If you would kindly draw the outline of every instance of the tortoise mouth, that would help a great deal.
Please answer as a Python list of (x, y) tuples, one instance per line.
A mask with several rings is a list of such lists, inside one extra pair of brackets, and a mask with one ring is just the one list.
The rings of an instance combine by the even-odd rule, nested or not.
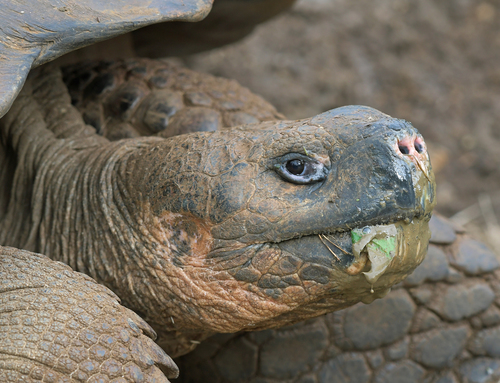
[(323, 230), (296, 234), (289, 237), (273, 241), (265, 241), (281, 245), (290, 241), (303, 241), (308, 238), (318, 238), (321, 243), (327, 248), (331, 255), (341, 262), (345, 255), (349, 255), (354, 256), (352, 245), (352, 232), (383, 225), (408, 224), (416, 221), (418, 222), (423, 221), (428, 222), (431, 215), (425, 216), (422, 214), (415, 214), (413, 211), (413, 214), (401, 214), (396, 216), (386, 217), (378, 217), (374, 219), (361, 222), (348, 223), (342, 224), (331, 230)]
[(356, 291), (353, 296), (361, 296), (372, 290), (379, 291), (384, 290), (400, 281), (415, 269), (424, 259), (430, 234), (428, 226), (428, 217), (424, 215), (418, 218), (398, 220), (385, 224), (361, 225), (354, 229), (338, 230), (334, 232), (314, 233), (304, 235), (278, 242), (259, 242), (247, 243), (235, 241), (228, 246), (221, 246), (211, 251), (208, 257), (212, 268), (218, 270), (226, 270), (238, 281), (256, 285), (264, 291), (276, 292), (277, 296), (287, 287), (300, 286), (308, 292), (311, 288), (315, 295), (320, 294), (330, 295), (332, 291)]
[[(422, 209), (406, 211), (395, 214), (391, 212), (371, 218), (356, 219), (351, 217), (346, 217), (342, 219), (334, 219), (331, 223), (333, 227), (328, 227), (328, 222), (323, 228), (312, 225), (308, 222), (302, 223), (297, 219), (293, 226), (287, 225), (283, 228), (280, 227), (265, 234), (246, 236), (242, 238), (242, 242), (247, 243), (254, 241), (253, 243), (267, 243), (280, 244), (289, 240), (302, 239), (306, 237), (331, 236), (336, 237), (346, 233), (350, 234), (352, 230), (361, 229), (368, 226), (386, 225), (395, 224), (399, 222), (409, 223), (415, 221), (426, 220), (430, 220), (431, 215), (431, 211), (426, 211)], [(302, 230), (298, 232), (297, 227)]]
[(280, 249), (297, 257), (306, 262), (316, 264), (331, 269), (340, 269), (351, 276), (362, 274), (369, 284), (374, 285), (388, 270), (392, 273), (405, 272), (416, 267), (423, 259), (429, 238), (428, 227), (428, 218), (414, 218), (413, 220), (405, 219), (382, 224), (366, 225), (347, 230), (309, 235), (276, 243)]

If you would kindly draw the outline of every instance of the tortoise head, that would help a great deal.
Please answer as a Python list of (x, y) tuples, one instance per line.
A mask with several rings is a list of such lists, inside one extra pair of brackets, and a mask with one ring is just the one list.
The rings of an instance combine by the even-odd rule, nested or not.
[(203, 328), (223, 332), (278, 326), (343, 308), (362, 300), (368, 302), (386, 293), (390, 287), (404, 278), (424, 259), (429, 238), (428, 223), (435, 200), (434, 179), (424, 141), (416, 129), (406, 121), (395, 119), (368, 107), (350, 106), (329, 111), (310, 119), (288, 122), (273, 122), (212, 132), (195, 133), (150, 143), (127, 158), (121, 167), (128, 194), (141, 212), (143, 227), (155, 245), (149, 248), (155, 273), (171, 275), (151, 285), (157, 296), (175, 296), (175, 304), (161, 303), (175, 320), (175, 328)]

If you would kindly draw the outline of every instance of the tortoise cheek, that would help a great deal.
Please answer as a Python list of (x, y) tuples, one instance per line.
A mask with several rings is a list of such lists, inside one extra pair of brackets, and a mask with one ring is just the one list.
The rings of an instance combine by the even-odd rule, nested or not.
[(175, 266), (183, 268), (188, 265), (198, 267), (203, 267), (206, 263), (206, 258), (213, 246), (214, 241), (211, 232), (211, 226), (204, 221), (196, 217), (189, 213), (180, 213), (164, 212), (161, 216), (150, 219), (147, 229), (154, 237), (159, 247), (163, 248), (168, 257), (170, 257), (169, 261)]

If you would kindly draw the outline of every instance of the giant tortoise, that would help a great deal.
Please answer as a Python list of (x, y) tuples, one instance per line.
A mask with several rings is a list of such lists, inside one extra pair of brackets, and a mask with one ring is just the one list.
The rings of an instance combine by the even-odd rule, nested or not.
[[(61, 69), (48, 65), (34, 71), (9, 112), (1, 121), (1, 183), (6, 186), (0, 196), (0, 242), (2, 247), (2, 315), (0, 380), (14, 381), (166, 381), (159, 368), (172, 378), (178, 373), (170, 358), (148, 336), (155, 339), (172, 356), (183, 355), (211, 334), (275, 328), (380, 297), (409, 274), (422, 260), (427, 249), (429, 216), (435, 202), (433, 176), (423, 139), (410, 124), (366, 107), (342, 107), (305, 120), (285, 121), (273, 107), (233, 82), (200, 75), (161, 61), (133, 60), (77, 65)], [(2, 42), (13, 58), (30, 62), (13, 74), (5, 71), (3, 107), (6, 111), (30, 67), (47, 61), (68, 50), (166, 17), (166, 10), (178, 18), (194, 18), (207, 11), (184, 2), (181, 7), (148, 9), (92, 3), (80, 9), (68, 4), (38, 2), (30, 9), (8, 4), (4, 13), (13, 17)], [(222, 377), (202, 367), (206, 377), (185, 376), (193, 381), (263, 379), (274, 381), (296, 379), (335, 381), (333, 374), (311, 375), (326, 368), (317, 362), (306, 370), (256, 376), (255, 360), (234, 373), (230, 363), (247, 351), (250, 340), (239, 337), (221, 361), (221, 346), (209, 353), (222, 368)], [(464, 272), (446, 272), (448, 283), (465, 282), (463, 296), (452, 295), (452, 304), (464, 297), (481, 302), (454, 321), (482, 313), (496, 317), (490, 307), (498, 286), (494, 275), (479, 287), (464, 276), (491, 272), (497, 265), (486, 251), (471, 273), (467, 251), (455, 266)], [(371, 350), (403, 338), (408, 326), (395, 337), (369, 343), (370, 321), (366, 322), (365, 344), (345, 346), (338, 332), (336, 342), (323, 357), (326, 365), (361, 370), (359, 361), (370, 357), (357, 353), (337, 360), (343, 350)], [(476, 353), (496, 356), (480, 340), (497, 336), (494, 331), (475, 341)], [(267, 332), (254, 335), (256, 346), (275, 334)], [(135, 311), (151, 325), (118, 303), (118, 298), (102, 284), (117, 293), (125, 306)], [(28, 12), (31, 18), (19, 31), (17, 21)], [(490, 376), (498, 366), (487, 358), (487, 371)], [(369, 364), (374, 369), (392, 369), (384, 362)], [(481, 327), (499, 323), (494, 320), (478, 319)], [(342, 371), (344, 382), (358, 379)], [(58, 260), (94, 278), (74, 272)], [(407, 360), (406, 370), (419, 365)], [(422, 366), (429, 358), (424, 346)], [(414, 283), (437, 277), (425, 275)], [(396, 314), (395, 326), (405, 321)], [(318, 355), (312, 346), (309, 359)], [(62, 23), (52, 15), (61, 12)], [(378, 311), (395, 312), (384, 306)], [(359, 363), (349, 368), (349, 359)]]

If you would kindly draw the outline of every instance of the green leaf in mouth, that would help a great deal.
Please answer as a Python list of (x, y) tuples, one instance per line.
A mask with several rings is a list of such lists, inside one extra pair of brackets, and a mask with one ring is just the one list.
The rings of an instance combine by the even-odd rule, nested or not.
[(391, 259), (394, 257), (396, 248), (396, 238), (394, 237), (388, 237), (384, 238), (376, 238), (372, 239), (370, 243), (366, 246), (370, 246), (375, 248), (384, 254), (387, 258)]
[(362, 234), (356, 231), (352, 230), (351, 233), (352, 243), (354, 244), (360, 241), (363, 236)]

